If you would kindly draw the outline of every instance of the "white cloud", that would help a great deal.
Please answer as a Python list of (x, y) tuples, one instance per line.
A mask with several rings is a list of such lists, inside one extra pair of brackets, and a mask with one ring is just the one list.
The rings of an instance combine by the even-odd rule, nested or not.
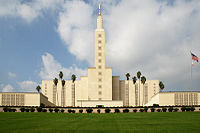
[(37, 85), (39, 84), (33, 81), (23, 81), (21, 82), (17, 82), (20, 87), (20, 90), (18, 91), (25, 92), (35, 92), (36, 90)]
[(11, 72), (8, 72), (8, 77), (13, 78), (17, 77), (16, 76), (16, 74)]
[(2, 90), (2, 92), (13, 92), (14, 90), (14, 88), (9, 84), (5, 86), (4, 86)]
[(60, 8), (63, 5), (64, 1), (65, 0), (43, 0), (25, 1), (21, 1), (5, 0), (1, 0), (0, 3), (0, 17), (3, 16), (20, 17), (26, 21), (29, 22), (31, 22), (39, 16), (42, 16), (44, 11), (51, 11), (53, 12)]
[(57, 30), (61, 38), (65, 43), (68, 47), (69, 51), (77, 57), (77, 59), (89, 61), (88, 62), (93, 65), (93, 61), (94, 57), (90, 55), (92, 54), (93, 56), (94, 43), (94, 39), (93, 41), (94, 36), (94, 32), (93, 32), (95, 20), (92, 15), (93, 11), (92, 7), (84, 2), (82, 1), (69, 1), (64, 4), (64, 11), (59, 14), (58, 26)]
[(60, 63), (56, 61), (52, 55), (48, 53), (46, 53), (46, 54), (42, 56), (43, 67), (42, 68), (40, 72), (40, 77), (43, 79), (47, 80), (47, 79), (51, 80), (55, 78), (56, 76), (58, 79), (58, 75), (60, 71), (62, 71), (64, 75), (65, 80), (66, 79), (70, 79), (72, 74), (78, 75), (77, 76), (77, 77), (86, 75), (87, 74), (87, 70), (79, 68), (75, 65), (72, 66), (68, 68), (63, 67)]
[[(133, 76), (139, 70), (149, 79), (156, 79), (163, 80), (167, 89), (169, 90), (176, 89), (189, 89), (189, 81), (191, 57), (189, 51), (191, 50), (198, 55), (200, 47), (199, 43), (200, 41), (200, 29), (199, 25), (200, 21), (200, 1), (195, 0), (187, 1), (180, 1), (182, 0), (173, 1), (139, 0), (130, 1), (128, 0), (123, 0), (119, 2), (103, 2), (102, 9), (104, 21), (104, 28), (106, 32), (106, 55), (107, 65), (113, 67), (114, 72), (119, 73), (123, 78), (126, 72), (130, 72)], [(65, 10), (59, 14), (58, 29), (58, 33), (68, 47), (69, 51), (79, 59), (82, 60), (87, 60), (89, 64), (93, 64), (93, 59), (91, 56), (94, 52), (94, 33), (98, 7), (97, 6), (98, 2), (86, 3), (82, 1), (70, 1), (65, 4)], [(194, 89), (199, 89), (198, 81), (194, 79), (200, 79), (200, 69), (197, 64), (193, 69), (195, 72), (193, 78)]]

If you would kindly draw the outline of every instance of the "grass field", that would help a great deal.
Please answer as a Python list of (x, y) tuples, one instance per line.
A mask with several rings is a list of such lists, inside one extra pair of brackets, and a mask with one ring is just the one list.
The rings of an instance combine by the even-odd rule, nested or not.
[(165, 112), (143, 113), (136, 113), (104, 114), (85, 114), (51, 113), (22, 113), (18, 112), (15, 113), (11, 112), (7, 113), (1, 112), (0, 115), (0, 133), (94, 133), (139, 133), (158, 133), (156, 132), (165, 133), (195, 133), (200, 133), (200, 112)]

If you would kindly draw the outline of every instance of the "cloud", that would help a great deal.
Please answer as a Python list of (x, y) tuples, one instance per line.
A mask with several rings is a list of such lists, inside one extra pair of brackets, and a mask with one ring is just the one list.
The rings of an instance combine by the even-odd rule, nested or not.
[(8, 77), (13, 78), (17, 77), (16, 76), (16, 74), (11, 72), (8, 72)]
[(42, 16), (45, 11), (51, 11), (53, 12), (60, 8), (62, 5), (64, 1), (65, 0), (43, 0), (25, 1), (21, 1), (5, 0), (1, 0), (0, 3), (0, 17), (8, 17), (6, 16), (15, 17), (20, 17), (24, 20), (30, 23), (31, 22), (37, 18), (37, 17)]
[(14, 90), (14, 88), (9, 84), (5, 86), (4, 86), (2, 90), (2, 92), (13, 92)]
[[(168, 90), (189, 89), (189, 80), (191, 60), (190, 49), (195, 53), (199, 53), (200, 45), (199, 46), (200, 38), (200, 29), (199, 25), (200, 21), (200, 1), (195, 0), (185, 1), (178, 0), (171, 2), (172, 1), (142, 0), (135, 0), (133, 1), (123, 0), (118, 2), (102, 2), (102, 13), (104, 21), (104, 28), (106, 32), (106, 58), (107, 66), (113, 66), (114, 73), (118, 73), (123, 78), (125, 73), (130, 72), (133, 77), (139, 69), (148, 79), (155, 79), (162, 80)], [(94, 33), (98, 7), (97, 6), (98, 2), (87, 3), (83, 1), (70, 1), (65, 3), (65, 10), (59, 14), (58, 28), (58, 32), (61, 38), (68, 47), (69, 51), (79, 59), (88, 61), (89, 65), (93, 64), (93, 59), (90, 55), (94, 55)], [(197, 63), (193, 70), (195, 72), (193, 76), (193, 89), (200, 89), (197, 81), (200, 77), (200, 69)]]
[(58, 26), (57, 30), (61, 38), (64, 42), (68, 48), (69, 52), (73, 54), (80, 60), (85, 60), (89, 62), (91, 64), (93, 64), (93, 61), (94, 57), (90, 55), (92, 54), (93, 56), (94, 42), (94, 33), (92, 29), (94, 29), (95, 20), (92, 15), (93, 13), (93, 9), (91, 5), (87, 4), (83, 1), (70, 1), (65, 3), (63, 7), (64, 9), (59, 15)]
[(60, 71), (62, 71), (64, 75), (64, 79), (71, 79), (71, 75), (74, 74), (78, 76), (79, 78), (79, 76), (83, 76), (87, 74), (87, 71), (88, 70), (79, 68), (75, 65), (74, 65), (68, 68), (63, 67), (60, 63), (55, 60), (53, 56), (49, 53), (46, 53), (46, 54), (42, 56), (43, 67), (41, 69), (40, 73), (40, 77), (45, 80), (51, 80), (55, 78), (56, 76), (58, 79), (58, 75)]
[(27, 81), (17, 82), (20, 87), (20, 90), (18, 91), (25, 92), (35, 92), (36, 90), (37, 85), (39, 84), (33, 81), (28, 81), (30, 80)]

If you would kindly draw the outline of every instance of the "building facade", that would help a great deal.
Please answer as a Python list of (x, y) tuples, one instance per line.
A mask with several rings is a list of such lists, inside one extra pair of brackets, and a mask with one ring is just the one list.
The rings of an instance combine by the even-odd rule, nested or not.
[(41, 93), (31, 92), (0, 92), (0, 106), (40, 106), (41, 103), (46, 105), (47, 106), (56, 106), (47, 100), (49, 99)]
[(88, 68), (88, 76), (83, 76), (78, 80), (73, 83), (72, 81), (66, 81), (65, 86), (63, 86), (60, 80), (56, 86), (54, 85), (53, 80), (42, 80), (42, 93), (49, 98), (49, 101), (59, 106), (75, 106), (86, 107), (107, 106), (111, 107), (114, 106), (141, 106), (147, 103), (153, 96), (159, 92), (159, 85), (158, 87), (159, 81), (157, 80), (147, 80), (144, 86), (138, 82), (134, 85), (132, 81), (128, 81), (120, 80), (120, 76), (112, 76), (112, 67), (106, 67), (105, 58), (105, 32), (103, 28), (103, 18), (101, 14), (101, 8), (99, 4), (99, 13), (97, 19), (97, 27), (95, 31), (95, 58), (94, 62), (95, 66)]

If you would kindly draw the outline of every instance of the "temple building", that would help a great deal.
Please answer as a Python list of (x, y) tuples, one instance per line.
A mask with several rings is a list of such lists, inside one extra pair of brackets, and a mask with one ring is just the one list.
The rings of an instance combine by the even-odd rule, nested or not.
[[(179, 100), (175, 103), (173, 99), (180, 99), (182, 92), (181, 94), (177, 93), (164, 93), (166, 92), (159, 93), (159, 80), (147, 80), (144, 85), (138, 81), (134, 85), (132, 80), (120, 80), (120, 76), (112, 76), (112, 68), (106, 66), (105, 59), (105, 32), (103, 28), (103, 18), (101, 14), (101, 5), (99, 5), (99, 12), (97, 18), (97, 27), (95, 31), (95, 58), (94, 62), (95, 66), (88, 68), (88, 76), (83, 76), (78, 80), (73, 83), (72, 81), (67, 81), (63, 87), (61, 81), (58, 82), (57, 87), (52, 80), (42, 80), (42, 93), (49, 98), (49, 101), (59, 106), (68, 106), (91, 107), (99, 107), (103, 106), (106, 107), (129, 106), (140, 106), (157, 104), (170, 105), (178, 104)], [(197, 104), (197, 95), (200, 93), (194, 93), (184, 92), (184, 96), (188, 95), (188, 101), (191, 97), (195, 102), (190, 104)]]
[[(37, 105), (34, 103), (27, 104), (26, 100), (31, 101), (37, 101), (39, 104), (39, 98), (43, 98), (45, 104), (53, 106), (53, 105), (65, 107), (121, 107), (128, 106), (132, 107), (137, 106), (151, 106), (154, 104), (158, 104), (161, 106), (184, 105), (200, 105), (200, 92), (159, 92), (159, 80), (147, 80), (144, 85), (138, 81), (134, 84), (132, 80), (120, 80), (120, 76), (112, 76), (112, 68), (106, 66), (105, 57), (105, 32), (103, 28), (103, 18), (101, 14), (101, 5), (99, 5), (99, 10), (97, 18), (97, 27), (95, 31), (95, 54), (94, 67), (88, 67), (88, 76), (81, 76), (79, 80), (72, 82), (72, 80), (65, 80), (65, 84), (63, 87), (61, 80), (59, 80), (57, 85), (54, 84), (53, 80), (42, 80), (42, 94), (40, 94), (36, 97), (32, 96), (28, 97), (25, 96), (29, 93), (25, 93), (19, 94), (21, 99), (21, 94), (22, 96), (21, 104), (24, 106), (28, 106)], [(18, 95), (14, 96), (14, 93), (0, 93), (0, 105), (17, 105), (16, 99)], [(15, 104), (11, 101), (15, 98)], [(29, 95), (37, 95), (32, 93)]]

